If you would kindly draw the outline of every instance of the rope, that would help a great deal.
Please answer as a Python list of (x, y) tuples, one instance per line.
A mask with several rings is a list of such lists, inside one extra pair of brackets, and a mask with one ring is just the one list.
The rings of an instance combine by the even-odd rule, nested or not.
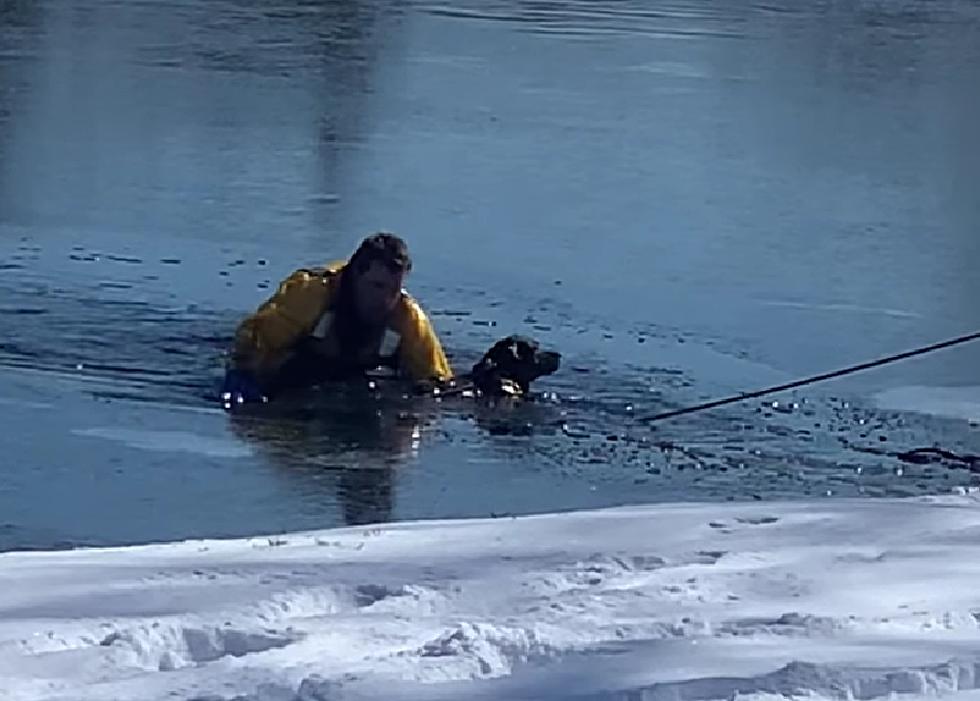
[(972, 333), (931, 345), (864, 363), (756, 391), (743, 393), (693, 406), (641, 418), (642, 421), (653, 422), (710, 409), (791, 389), (846, 375), (957, 345), (969, 342), (980, 338), (980, 330)]

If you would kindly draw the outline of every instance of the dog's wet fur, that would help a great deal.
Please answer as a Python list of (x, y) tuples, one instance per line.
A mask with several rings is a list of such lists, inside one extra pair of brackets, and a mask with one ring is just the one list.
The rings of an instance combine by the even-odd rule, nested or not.
[(532, 382), (541, 377), (554, 373), (560, 366), (561, 355), (555, 351), (543, 351), (536, 340), (522, 335), (510, 335), (496, 342), (471, 369), (468, 379), (472, 382), (474, 388), (481, 396), (490, 397), (513, 396), (527, 396)]

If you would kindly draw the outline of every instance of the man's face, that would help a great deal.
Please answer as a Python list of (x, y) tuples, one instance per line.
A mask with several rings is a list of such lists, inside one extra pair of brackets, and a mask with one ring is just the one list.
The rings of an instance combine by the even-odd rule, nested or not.
[(403, 283), (404, 273), (395, 272), (379, 261), (372, 261), (367, 268), (354, 276), (354, 305), (360, 321), (369, 326), (382, 326), (398, 300)]

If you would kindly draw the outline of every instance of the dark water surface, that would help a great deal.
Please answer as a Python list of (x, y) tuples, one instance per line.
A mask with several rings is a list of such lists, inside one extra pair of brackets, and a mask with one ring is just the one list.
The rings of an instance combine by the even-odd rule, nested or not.
[[(0, 519), (0, 550), (258, 533), (392, 519), (508, 514), (644, 501), (916, 494), (971, 486), (978, 480), (960, 464), (906, 464), (889, 454), (925, 444), (980, 454), (980, 431), (964, 419), (980, 402), (980, 346), (973, 344), (781, 397), (778, 407), (755, 401), (650, 427), (639, 416), (908, 349), (980, 328), (980, 5), (966, 0), (789, 3), (581, 1), (460, 2), (0, 0)], [(347, 255), (363, 235), (385, 227), (407, 237), (417, 264), (409, 285), (430, 312), (458, 368), (464, 369), (497, 337), (519, 330), (564, 353), (562, 371), (537, 386), (545, 396), (532, 406), (487, 408), (353, 388), (256, 416), (229, 418), (210, 398), (233, 326), (293, 268)], [(906, 410), (935, 409), (943, 391), (964, 398), (948, 418)]]

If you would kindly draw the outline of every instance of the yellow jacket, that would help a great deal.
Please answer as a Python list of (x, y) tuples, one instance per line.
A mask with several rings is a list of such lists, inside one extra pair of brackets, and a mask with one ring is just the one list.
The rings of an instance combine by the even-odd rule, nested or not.
[[(287, 358), (294, 344), (311, 334), (332, 306), (339, 288), (340, 277), (345, 261), (337, 261), (323, 268), (299, 269), (286, 278), (279, 286), (276, 292), (237, 327), (232, 361), (237, 368), (252, 371), (260, 380), (271, 377)], [(453, 373), (440, 342), (427, 316), (417, 302), (407, 292), (403, 291), (389, 321), (388, 328), (399, 336), (395, 358), (398, 369), (415, 381), (450, 379)]]

